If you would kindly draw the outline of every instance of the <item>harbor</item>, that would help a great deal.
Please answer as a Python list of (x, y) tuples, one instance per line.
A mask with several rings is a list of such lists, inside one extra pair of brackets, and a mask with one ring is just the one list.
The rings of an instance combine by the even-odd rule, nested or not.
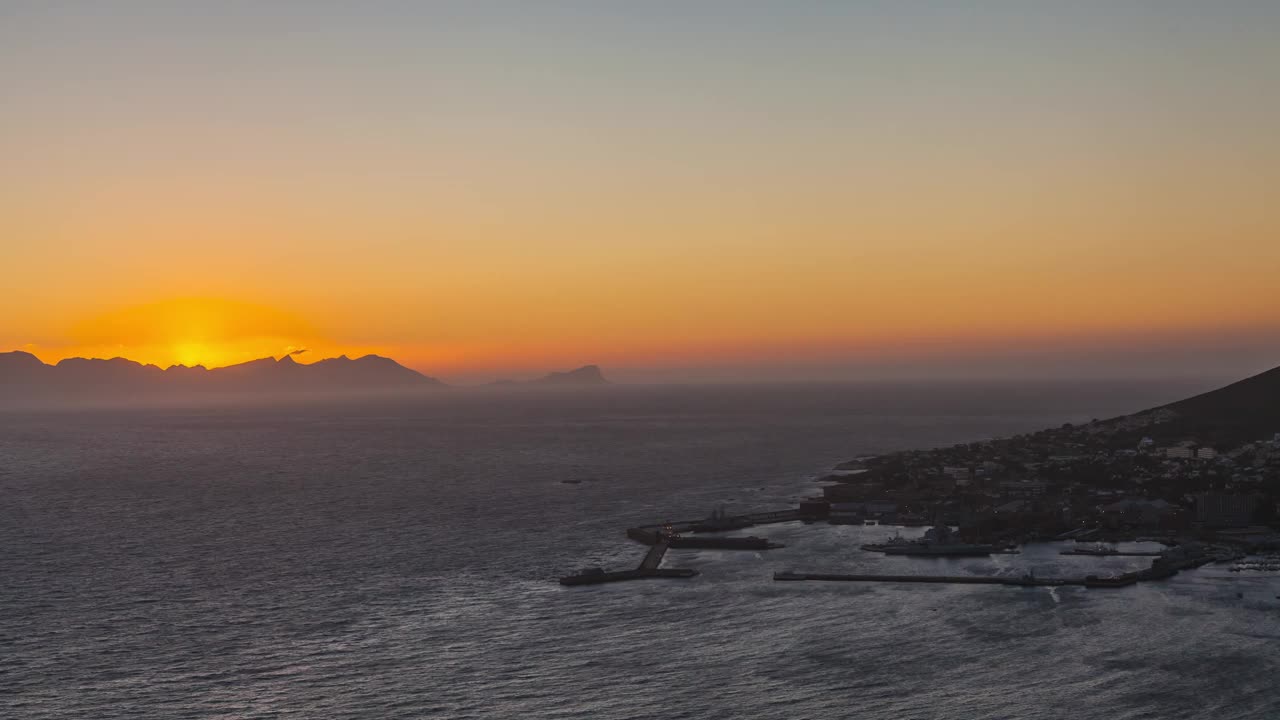
[[(1057, 576), (1037, 575), (1031, 568), (1020, 574), (1010, 573), (1008, 565), (978, 568), (971, 574), (938, 574), (814, 572), (793, 570), (773, 572), (774, 582), (837, 582), (990, 585), (1012, 587), (1049, 587), (1122, 588), (1142, 582), (1167, 579), (1181, 571), (1212, 563), (1236, 562), (1231, 571), (1272, 569), (1277, 560), (1269, 558), (1264, 563), (1242, 564), (1239, 548), (1185, 539), (1181, 542), (1161, 541), (1168, 546), (1160, 551), (1141, 549), (1121, 549), (1113, 544), (1075, 544), (1056, 553), (1061, 556), (1104, 558), (1152, 558), (1150, 567), (1138, 569), (1112, 568), (1107, 572), (1073, 574)], [(559, 579), (562, 585), (571, 586), (657, 578), (690, 578), (699, 574), (695, 569), (661, 567), (670, 549), (705, 549), (761, 551), (785, 547), (765, 537), (724, 534), (763, 525), (811, 521), (802, 508), (732, 515), (719, 508), (703, 519), (656, 523), (627, 528), (626, 537), (649, 548), (635, 569), (608, 571), (594, 567)], [(1020, 554), (1018, 545), (962, 541), (959, 532), (944, 525), (936, 525), (912, 540), (897, 534), (883, 541), (853, 545), (862, 551), (884, 555), (941, 559), (946, 560)]]
[[(1141, 582), (1167, 579), (1181, 571), (1200, 567), (1207, 564), (1239, 560), (1239, 555), (1233, 548), (1191, 542), (1160, 552), (1100, 552), (1087, 550), (1082, 552), (1063, 551), (1060, 555), (1072, 555), (1106, 557), (1154, 557), (1149, 568), (1107, 575), (1090, 574), (1068, 577), (1053, 577), (1037, 576), (1032, 570), (1020, 575), (977, 574), (969, 575), (861, 574), (786, 571), (774, 573), (773, 580), (783, 582), (816, 581), (829, 582), (931, 583), (936, 584), (976, 584), (1021, 587), (1050, 587), (1077, 586), (1089, 588), (1116, 588), (1129, 586)], [(920, 547), (928, 547), (930, 540), (916, 541)], [(949, 555), (944, 547), (938, 555)]]

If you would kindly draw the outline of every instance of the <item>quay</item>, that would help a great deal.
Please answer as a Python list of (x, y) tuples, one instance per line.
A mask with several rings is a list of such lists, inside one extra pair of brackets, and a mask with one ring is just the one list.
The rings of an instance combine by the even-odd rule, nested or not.
[(786, 547), (782, 544), (772, 542), (764, 538), (756, 537), (694, 537), (677, 535), (667, 539), (667, 543), (674, 548), (695, 548), (741, 550), (758, 550), (773, 549)]
[(686, 578), (696, 576), (698, 571), (690, 569), (664, 569), (642, 570), (631, 570), (608, 572), (586, 572), (560, 578), (560, 584), (568, 586), (596, 584), (648, 578)]
[(876, 575), (854, 574), (820, 573), (774, 572), (774, 581), (826, 581), (936, 583), (995, 584), (1002, 584), (1002, 580), (996, 577), (984, 576), (936, 576), (914, 575)]
[(653, 544), (661, 535), (706, 532), (714, 532), (720, 530), (740, 529), (760, 525), (797, 521), (803, 518), (799, 509), (785, 509), (787, 510), (769, 511), (730, 516), (726, 515), (715, 515), (708, 519), (674, 521), (634, 527), (626, 531), (628, 537), (644, 544)]
[(823, 573), (780, 572), (774, 574), (774, 581), (818, 581), (979, 584), (1024, 587), (1046, 587), (1079, 586), (1090, 588), (1113, 588), (1126, 587), (1141, 582), (1167, 579), (1182, 570), (1197, 568), (1220, 559), (1219, 555), (1208, 553), (1197, 554), (1165, 553), (1155, 559), (1150, 568), (1111, 576), (1088, 575), (1081, 578), (1042, 578), (1030, 573), (1018, 577), (998, 576), (938, 576), (916, 575), (879, 575)]
[(638, 570), (654, 570), (658, 568), (670, 545), (664, 542), (660, 542), (653, 545), (646, 554), (639, 566)]
[(781, 548), (786, 546), (758, 537), (715, 537), (688, 535), (682, 535), (669, 530), (650, 530), (646, 528), (629, 528), (627, 532), (627, 537), (642, 544), (652, 546), (664, 544), (672, 548), (697, 549), (761, 550)]
[(937, 576), (915, 575), (881, 575), (781, 572), (774, 572), (774, 581), (818, 581), (873, 582), (1006, 585), (1015, 586), (1047, 586), (1086, 585), (1086, 579), (1040, 578), (1028, 576), (1016, 577), (984, 576)]
[(1069, 556), (1115, 557), (1160, 557), (1162, 552), (1126, 552), (1122, 551), (1110, 552), (1096, 552), (1076, 550), (1064, 550), (1059, 553), (1060, 555)]

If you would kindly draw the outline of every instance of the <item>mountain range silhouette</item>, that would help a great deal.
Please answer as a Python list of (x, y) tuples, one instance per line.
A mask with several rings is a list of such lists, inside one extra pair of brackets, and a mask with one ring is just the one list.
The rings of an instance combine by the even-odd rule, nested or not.
[[(379, 355), (368, 355), (353, 359), (344, 355), (307, 364), (297, 363), (292, 356), (268, 357), (219, 368), (177, 365), (164, 368), (119, 357), (110, 359), (67, 358), (51, 366), (27, 351), (0, 352), (0, 408), (30, 400), (52, 399), (67, 402), (108, 397), (151, 397), (191, 392), (228, 393), (330, 392), (446, 388), (447, 384)], [(1161, 434), (1175, 433), (1241, 436), (1280, 432), (1280, 366), (1212, 391), (1113, 420), (1142, 417), (1159, 412)], [(586, 365), (573, 370), (552, 373), (528, 382), (499, 381), (491, 385), (546, 386), (595, 386), (609, 383), (598, 365)]]
[(391, 359), (374, 355), (353, 359), (343, 356), (305, 365), (298, 363), (288, 354), (279, 359), (267, 357), (239, 364), (210, 369), (201, 365), (191, 366), (175, 365), (165, 369), (119, 357), (110, 359), (67, 358), (49, 366), (28, 352), (0, 353), (0, 387), (22, 386), (30, 390), (102, 392), (211, 390), (256, 392), (263, 391), (343, 389), (383, 389), (404, 387), (443, 386), (440, 381), (403, 366)]
[[(307, 364), (297, 363), (290, 354), (280, 358), (266, 357), (238, 364), (210, 369), (200, 365), (193, 366), (175, 365), (165, 368), (119, 357), (110, 359), (67, 358), (53, 365), (46, 364), (30, 353), (14, 351), (0, 354), (0, 406), (7, 400), (51, 397), (64, 400), (110, 396), (148, 396), (158, 394), (196, 392), (233, 393), (326, 392), (444, 388), (446, 384), (382, 356), (368, 355), (353, 359), (344, 355)], [(576, 385), (607, 383), (599, 366), (589, 365), (567, 372), (553, 372), (528, 384)]]

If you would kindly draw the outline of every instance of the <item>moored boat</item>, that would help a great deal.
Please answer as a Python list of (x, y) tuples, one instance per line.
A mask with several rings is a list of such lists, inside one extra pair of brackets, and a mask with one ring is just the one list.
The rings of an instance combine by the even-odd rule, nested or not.
[(744, 518), (728, 515), (722, 506), (714, 510), (707, 518), (691, 527), (690, 532), (718, 532), (745, 528), (753, 526), (752, 522)]
[(880, 552), (889, 555), (924, 556), (948, 556), (952, 557), (973, 556), (985, 556), (1001, 551), (994, 545), (983, 543), (971, 543), (961, 542), (950, 528), (944, 525), (939, 525), (928, 530), (922, 538), (915, 540), (907, 540), (897, 536), (884, 544), (864, 545), (862, 549)]

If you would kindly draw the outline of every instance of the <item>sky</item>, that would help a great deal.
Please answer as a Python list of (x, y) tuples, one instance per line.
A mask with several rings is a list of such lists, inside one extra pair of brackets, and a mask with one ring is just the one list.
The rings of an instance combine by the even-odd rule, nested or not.
[(0, 3), (0, 350), (25, 349), (50, 362), (77, 355), (214, 366), (305, 350), (297, 359), (376, 352), (438, 377), (475, 381), (598, 363), (625, 379), (866, 379), (901, 376), (1236, 374), (1280, 364), (1280, 3), (1268, 2), (485, 2), (11, 2)]

